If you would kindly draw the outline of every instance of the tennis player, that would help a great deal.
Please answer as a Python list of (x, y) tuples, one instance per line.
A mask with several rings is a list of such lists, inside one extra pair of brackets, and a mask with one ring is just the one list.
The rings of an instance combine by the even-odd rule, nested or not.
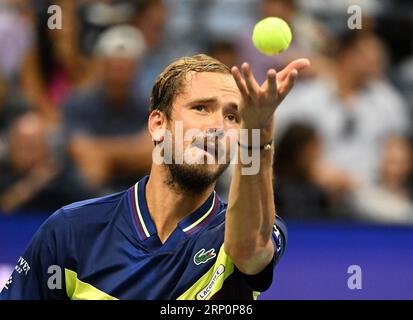
[[(310, 64), (306, 59), (295, 60), (278, 73), (273, 69), (268, 70), (266, 81), (261, 86), (257, 83), (248, 63), (230, 69), (218, 61), (205, 55), (180, 58), (168, 66), (160, 75), (153, 87), (148, 127), (157, 148), (164, 143), (167, 131), (176, 139), (175, 124), (181, 122), (184, 133), (195, 128), (206, 137), (212, 132), (217, 133), (214, 143), (219, 148), (228, 144), (233, 137), (225, 134), (231, 130), (242, 130), (252, 133), (252, 129), (259, 129), (259, 145), (251, 139), (238, 141), (237, 153), (258, 151), (259, 171), (255, 174), (243, 174), (244, 163), (235, 163), (231, 181), (228, 204), (222, 202), (214, 190), (216, 180), (229, 164), (210, 161), (217, 158), (217, 152), (211, 153), (205, 144), (184, 141), (184, 149), (196, 159), (209, 159), (208, 163), (157, 163), (153, 162), (150, 174), (124, 192), (65, 206), (48, 218), (35, 235), (25, 252), (19, 259), (14, 271), (0, 295), (3, 299), (254, 299), (272, 284), (273, 269), (285, 250), (287, 233), (284, 223), (275, 213), (272, 164), (273, 159), (274, 113), (277, 107), (292, 88), (299, 71)], [(171, 148), (164, 148), (163, 153), (169, 152)], [(178, 157), (174, 149), (173, 160)], [(226, 159), (230, 158), (228, 148)]]

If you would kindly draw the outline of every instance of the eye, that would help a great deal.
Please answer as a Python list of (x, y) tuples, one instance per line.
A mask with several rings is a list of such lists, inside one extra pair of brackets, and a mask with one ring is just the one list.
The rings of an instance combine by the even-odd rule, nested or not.
[(238, 122), (238, 117), (234, 114), (228, 114), (227, 116), (226, 114), (226, 119), (227, 119), (232, 122)]
[(199, 111), (201, 112), (206, 110), (206, 106), (204, 105), (195, 105), (197, 106), (193, 106), (191, 109), (198, 111)]

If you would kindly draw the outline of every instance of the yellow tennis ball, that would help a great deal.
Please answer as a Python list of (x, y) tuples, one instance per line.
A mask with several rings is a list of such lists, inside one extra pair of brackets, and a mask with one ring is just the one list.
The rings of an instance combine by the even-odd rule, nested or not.
[(253, 30), (252, 39), (254, 46), (262, 53), (269, 56), (277, 54), (289, 48), (292, 38), (292, 33), (290, 28), (286, 22), (282, 19), (277, 17), (268, 17), (263, 19), (256, 24)]

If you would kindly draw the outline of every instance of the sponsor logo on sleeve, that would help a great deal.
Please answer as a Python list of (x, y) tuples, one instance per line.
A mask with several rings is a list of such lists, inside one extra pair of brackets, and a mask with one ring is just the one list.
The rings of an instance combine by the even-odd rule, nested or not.
[(225, 268), (225, 266), (221, 264), (220, 264), (214, 273), (211, 280), (206, 287), (203, 288), (197, 295), (197, 300), (205, 300), (210, 294), (218, 278), (223, 274), (224, 274)]
[(14, 269), (17, 273), (22, 274), (23, 272), (26, 277), (31, 268), (27, 261), (22, 257), (20, 257), (17, 263), (17, 264)]

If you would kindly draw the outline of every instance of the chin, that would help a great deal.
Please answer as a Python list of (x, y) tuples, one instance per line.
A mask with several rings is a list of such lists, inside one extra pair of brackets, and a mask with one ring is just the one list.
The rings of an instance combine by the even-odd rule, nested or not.
[(220, 175), (224, 172), (228, 165), (211, 164), (171, 164), (167, 166), (169, 174), (168, 184), (173, 185), (177, 189), (185, 193), (199, 193), (204, 191), (209, 187), (214, 184)]

